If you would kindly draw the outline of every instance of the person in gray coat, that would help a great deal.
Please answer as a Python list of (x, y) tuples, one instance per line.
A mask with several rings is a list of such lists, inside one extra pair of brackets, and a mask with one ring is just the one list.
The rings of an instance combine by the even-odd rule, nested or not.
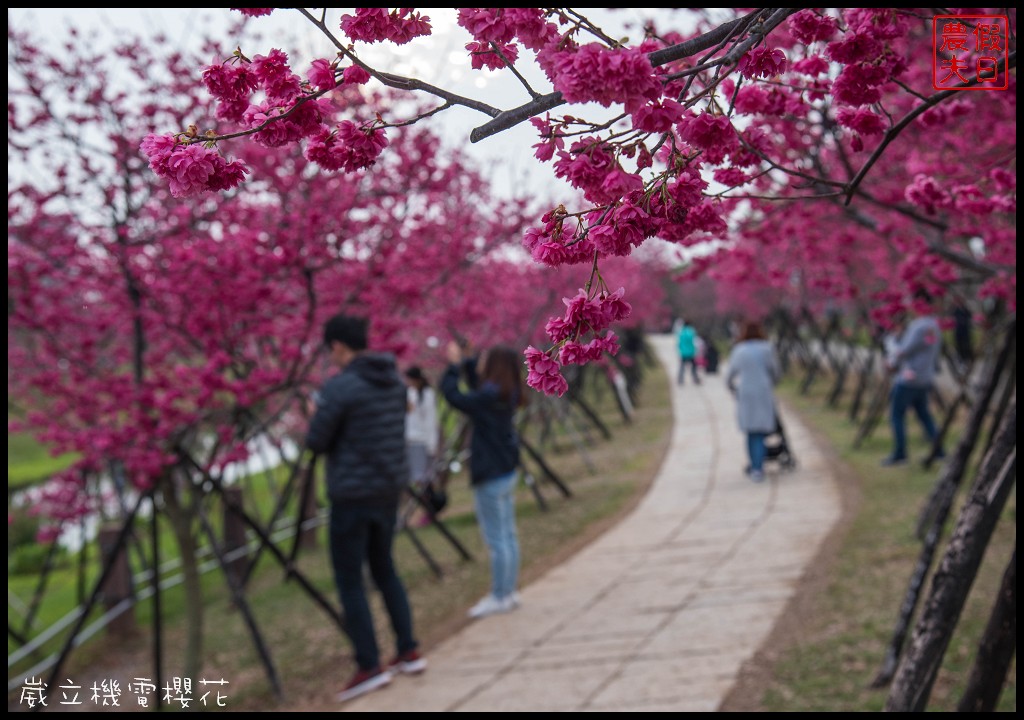
[[(938, 442), (938, 430), (929, 408), (929, 397), (934, 388), (941, 348), (941, 329), (936, 318), (928, 313), (916, 312), (912, 304), (911, 312), (916, 313), (893, 346), (887, 361), (891, 370), (895, 374), (890, 394), (890, 420), (893, 436), (893, 450), (882, 462), (883, 467), (907, 463), (907, 444), (906, 413), (913, 409), (931, 446)], [(925, 291), (918, 291), (915, 302), (930, 302), (931, 298)], [(935, 458), (941, 458), (945, 455), (941, 445), (935, 451)]]
[(776, 430), (776, 413), (774, 388), (780, 377), (780, 371), (773, 347), (766, 338), (758, 322), (747, 322), (743, 327), (738, 341), (731, 352), (728, 361), (727, 386), (737, 398), (737, 417), (740, 430), (746, 433), (749, 459), (748, 474), (752, 481), (761, 482), (764, 478), (763, 466), (766, 454), (765, 437)]

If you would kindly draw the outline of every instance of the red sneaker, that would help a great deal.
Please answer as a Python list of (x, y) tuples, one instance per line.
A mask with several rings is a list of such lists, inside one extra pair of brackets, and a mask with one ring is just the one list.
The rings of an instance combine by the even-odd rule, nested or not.
[(377, 667), (371, 670), (358, 670), (351, 680), (337, 697), (338, 702), (345, 702), (390, 684), (392, 677), (390, 672)]
[(395, 657), (389, 664), (389, 670), (406, 674), (417, 674), (423, 672), (427, 666), (427, 661), (414, 649), (401, 654)]

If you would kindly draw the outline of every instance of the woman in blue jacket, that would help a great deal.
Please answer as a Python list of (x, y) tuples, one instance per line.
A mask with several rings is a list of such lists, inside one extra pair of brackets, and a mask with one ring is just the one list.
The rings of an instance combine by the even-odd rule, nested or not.
[[(448, 402), (470, 418), (472, 429), (470, 447), (470, 477), (477, 520), (489, 552), (492, 579), (491, 592), (470, 609), (469, 617), (476, 618), (514, 610), (519, 603), (517, 590), (520, 556), (515, 520), (515, 491), (519, 461), (519, 439), (515, 426), (515, 413), (526, 401), (521, 373), (522, 361), (520, 354), (510, 347), (496, 346), (482, 352), (478, 358), (467, 357), (463, 347), (454, 341), (448, 345), (449, 365), (441, 381), (441, 391)], [(460, 378), (464, 373), (467, 390), (460, 389)]]

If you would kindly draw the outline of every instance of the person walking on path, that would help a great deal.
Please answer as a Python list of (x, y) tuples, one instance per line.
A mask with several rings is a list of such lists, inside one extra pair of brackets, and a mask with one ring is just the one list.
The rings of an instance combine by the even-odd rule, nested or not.
[(728, 359), (727, 386), (737, 399), (737, 417), (739, 428), (746, 434), (749, 463), (747, 473), (752, 481), (761, 482), (764, 478), (763, 466), (766, 454), (765, 438), (776, 430), (777, 422), (774, 388), (781, 376), (773, 345), (766, 339), (759, 322), (750, 321), (744, 325), (738, 340)]
[[(515, 517), (515, 490), (520, 454), (519, 440), (514, 421), (517, 409), (526, 402), (521, 372), (521, 355), (512, 348), (499, 345), (483, 351), (478, 358), (466, 353), (463, 345), (453, 342), (448, 345), (447, 352), (450, 363), (440, 382), (442, 394), (451, 405), (468, 416), (472, 426), (470, 446), (470, 477), (477, 520), (489, 554), (491, 568), (491, 591), (469, 610), (469, 616), (474, 619), (513, 610), (520, 604), (517, 589), (520, 564), (520, 553)], [(465, 392), (460, 387), (460, 377), (464, 374), (468, 387)]]
[[(329, 542), (334, 577), (345, 618), (346, 630), (354, 646), (357, 671), (337, 698), (346, 701), (390, 684), (393, 671), (416, 673), (425, 670), (426, 660), (419, 654), (407, 593), (393, 563), (392, 546), (400, 496), (410, 477), (405, 444), (406, 388), (392, 355), (367, 351), (368, 324), (365, 319), (339, 314), (326, 321), (323, 341), (339, 371), (321, 387), (304, 443), (312, 452), (326, 455), (326, 477), (330, 508)], [(381, 593), (396, 640), (396, 658), (386, 667), (381, 666), (373, 619), (363, 579), (364, 562)]]
[[(893, 345), (888, 359), (890, 368), (895, 374), (890, 395), (890, 420), (893, 436), (892, 452), (882, 462), (883, 467), (907, 463), (906, 413), (909, 409), (913, 409), (930, 443), (934, 446), (938, 437), (936, 425), (928, 406), (929, 396), (934, 387), (941, 344), (941, 330), (935, 317), (927, 312), (917, 312), (913, 303), (910, 310), (918, 315), (913, 318)], [(922, 291), (915, 296), (915, 302), (927, 302), (931, 299)], [(943, 449), (937, 448), (935, 456), (939, 458), (944, 457)]]
[(687, 367), (690, 367), (694, 384), (700, 384), (697, 365), (697, 334), (695, 328), (683, 318), (677, 335), (680, 364), (676, 383), (683, 386)]

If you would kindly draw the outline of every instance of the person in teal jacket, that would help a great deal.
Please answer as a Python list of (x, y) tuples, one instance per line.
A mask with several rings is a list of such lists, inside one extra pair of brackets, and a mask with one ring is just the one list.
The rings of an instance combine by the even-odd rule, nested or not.
[(681, 321), (678, 333), (678, 347), (680, 358), (680, 365), (677, 380), (678, 385), (683, 385), (684, 383), (687, 366), (691, 369), (692, 377), (695, 384), (700, 384), (696, 359), (697, 350), (696, 345), (696, 338), (697, 334), (695, 328), (684, 320)]

